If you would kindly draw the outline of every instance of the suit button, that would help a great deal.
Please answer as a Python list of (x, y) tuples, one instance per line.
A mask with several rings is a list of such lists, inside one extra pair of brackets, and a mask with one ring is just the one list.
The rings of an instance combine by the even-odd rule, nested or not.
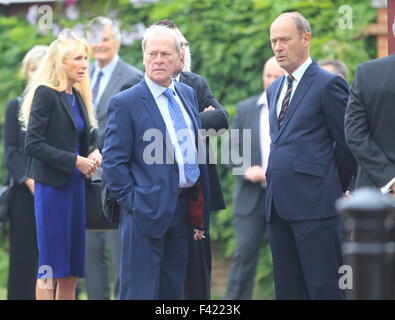
[(178, 196), (178, 189), (176, 189), (172, 191), (172, 194), (176, 196), (177, 194)]

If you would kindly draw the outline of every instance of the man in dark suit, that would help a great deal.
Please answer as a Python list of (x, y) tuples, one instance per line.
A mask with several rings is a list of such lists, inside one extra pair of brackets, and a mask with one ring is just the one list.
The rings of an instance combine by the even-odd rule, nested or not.
[[(266, 61), (263, 70), (263, 94), (238, 102), (236, 113), (231, 127), (242, 134), (243, 130), (249, 130), (251, 135), (251, 150), (247, 150), (251, 155), (251, 162), (242, 175), (238, 175), (234, 201), (234, 225), (236, 236), (236, 249), (230, 267), (226, 299), (237, 300), (250, 300), (252, 296), (259, 254), (262, 245), (266, 227), (265, 219), (266, 179), (265, 174), (270, 150), (269, 113), (266, 92), (271, 83), (284, 73), (273, 56)], [(237, 139), (231, 139), (232, 145), (231, 149), (232, 155), (231, 159), (235, 159), (244, 148), (242, 135)]]
[[(200, 241), (208, 227), (210, 204), (207, 165), (197, 163), (206, 157), (199, 152), (204, 149), (204, 143), (199, 131), (200, 123), (196, 96), (192, 88), (177, 82), (173, 82), (173, 74), (179, 62), (181, 48), (179, 39), (169, 28), (154, 26), (146, 30), (143, 41), (144, 62), (146, 73), (141, 82), (113, 97), (110, 102), (105, 143), (103, 169), (107, 185), (121, 207), (121, 233), (122, 249), (120, 287), (120, 299), (181, 299), (183, 292), (188, 256), (188, 238), (191, 231), (189, 225), (193, 225), (194, 239)], [(146, 151), (151, 148), (153, 143), (156, 147), (154, 153)]]
[[(180, 38), (181, 44), (181, 49), (180, 62), (173, 76), (177, 81), (187, 84), (195, 90), (198, 102), (200, 120), (202, 129), (220, 132), (228, 129), (229, 121), (228, 111), (215, 99), (209, 87), (205, 78), (195, 73), (182, 70), (190, 70), (190, 57), (189, 44), (178, 28), (172, 21), (166, 20), (161, 20), (153, 24), (170, 28), (175, 31)], [(205, 238), (200, 241), (195, 241), (193, 236), (188, 237), (189, 243), (189, 256), (185, 287), (185, 294), (184, 298), (188, 300), (210, 300), (211, 270), (211, 250), (209, 234), (206, 233)], [(208, 165), (209, 180), (211, 199), (211, 211), (221, 210), (225, 208), (225, 203), (221, 184), (217, 169), (216, 164), (210, 163)], [(136, 84), (133, 79), (129, 79), (122, 90), (126, 89)], [(210, 146), (208, 138), (206, 141), (207, 153)]]
[[(92, 48), (92, 54), (95, 59), (90, 72), (92, 89), (92, 93), (96, 117), (98, 121), (98, 139), (100, 148), (103, 147), (107, 117), (107, 111), (110, 98), (119, 92), (121, 87), (127, 79), (133, 79), (138, 82), (142, 77), (142, 72), (138, 69), (126, 63), (118, 56), (118, 52), (121, 42), (121, 36), (120, 31), (115, 22), (105, 17), (97, 17), (90, 22), (88, 34), (88, 38)], [(119, 230), (114, 231), (91, 231), (87, 232), (86, 250), (86, 286), (88, 298), (92, 300), (110, 300), (110, 266), (109, 252), (111, 252), (112, 263), (115, 271), (114, 293), (117, 297), (119, 282), (120, 238)]]
[(338, 270), (342, 263), (342, 256), (340, 242), (340, 223), (333, 204), (346, 191), (354, 169), (355, 163), (344, 139), (344, 116), (348, 95), (348, 87), (344, 79), (321, 68), (309, 57), (309, 46), (311, 38), (311, 31), (308, 21), (297, 12), (281, 14), (270, 26), (270, 38), (273, 51), (280, 66), (286, 71), (285, 75), (276, 80), (268, 90), (271, 147), (267, 172), (267, 194), (266, 219), (268, 223), (273, 261), (276, 295), (277, 299), (344, 299), (344, 293), (338, 286), (339, 277)]
[(356, 187), (370, 186), (382, 189), (383, 193), (391, 190), (395, 195), (395, 149), (394, 145), (395, 129), (395, 111), (394, 107), (395, 95), (394, 85), (392, 81), (395, 62), (395, 55), (391, 54), (390, 56), (366, 62), (360, 65), (356, 71), (356, 75), (351, 87), (350, 94), (346, 111), (345, 124), (345, 133), (347, 142), (358, 163), (358, 169), (356, 179)]

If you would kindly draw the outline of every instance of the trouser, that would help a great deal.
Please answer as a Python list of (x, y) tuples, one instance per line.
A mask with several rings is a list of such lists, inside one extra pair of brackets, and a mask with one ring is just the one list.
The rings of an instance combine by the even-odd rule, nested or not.
[(345, 299), (345, 291), (339, 288), (339, 269), (342, 264), (342, 256), (340, 240), (340, 221), (339, 217), (334, 217), (326, 219), (299, 221), (286, 221), (278, 215), (273, 205), (271, 222), (268, 224), (270, 244), (272, 252), (276, 297), (278, 299)]

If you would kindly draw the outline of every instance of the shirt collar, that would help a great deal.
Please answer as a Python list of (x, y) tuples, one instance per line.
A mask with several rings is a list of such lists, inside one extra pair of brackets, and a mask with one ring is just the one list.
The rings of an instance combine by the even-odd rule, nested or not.
[(103, 73), (103, 75), (110, 74), (113, 72), (119, 60), (120, 59), (118, 54), (115, 55), (115, 56), (109, 64), (102, 68), (101, 69), (97, 60), (95, 62), (95, 70), (99, 71), (97, 72), (102, 71)]
[(257, 101), (257, 106), (259, 107), (263, 107), (268, 105), (267, 100), (266, 89), (260, 96), (258, 100)]
[(179, 73), (174, 79), (178, 81), (179, 83), (180, 81), (180, 77), (181, 73)]
[[(312, 62), (312, 60), (310, 56), (308, 56), (308, 57), (302, 65), (292, 73), (292, 75), (295, 79), (295, 80), (299, 82), (302, 79), (303, 75), (309, 66)], [(286, 72), (285, 72), (285, 78), (290, 74)]]
[(150, 79), (146, 73), (145, 73), (144, 77), (148, 87), (150, 90), (155, 99), (159, 98), (167, 88), (170, 88), (175, 92), (174, 80), (173, 82), (172, 80), (169, 86), (170, 87), (164, 87), (156, 83)]

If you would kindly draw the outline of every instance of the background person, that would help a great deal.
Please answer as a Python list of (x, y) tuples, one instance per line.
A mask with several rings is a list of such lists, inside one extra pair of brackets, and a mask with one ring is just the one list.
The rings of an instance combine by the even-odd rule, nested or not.
[[(119, 57), (118, 53), (121, 43), (121, 33), (116, 22), (105, 17), (95, 17), (89, 24), (87, 35), (89, 43), (92, 49), (92, 55), (95, 60), (91, 67), (90, 71), (92, 95), (95, 113), (98, 123), (98, 135), (99, 149), (103, 148), (107, 116), (108, 105), (112, 96), (118, 93), (127, 79), (131, 79), (136, 82), (140, 81), (142, 73), (139, 69), (126, 63)], [(118, 297), (119, 284), (120, 242), (120, 234), (118, 229), (113, 231), (88, 231), (86, 242), (86, 277), (85, 281), (88, 299), (93, 300), (106, 300), (110, 299), (110, 279), (114, 278), (114, 296)], [(112, 262), (114, 275), (110, 276), (110, 255)], [(100, 174), (101, 168), (98, 173)]]
[[(260, 249), (262, 248), (266, 228), (265, 215), (266, 185), (266, 172), (270, 149), (269, 118), (269, 112), (266, 93), (267, 88), (280, 76), (285, 72), (278, 64), (274, 56), (264, 63), (262, 79), (264, 91), (258, 96), (252, 97), (238, 103), (232, 127), (242, 133), (242, 130), (251, 130), (251, 150), (245, 150), (251, 153), (251, 166), (247, 168), (243, 175), (237, 176), (237, 180), (233, 206), (234, 214), (233, 224), (236, 236), (236, 249), (231, 261), (226, 299), (235, 300), (250, 300), (252, 296)], [(232, 145), (231, 152), (238, 152), (245, 149), (241, 134), (238, 141), (238, 146), (231, 140)], [(232, 159), (240, 156), (236, 154)]]
[(333, 73), (341, 76), (342, 77), (347, 81), (348, 77), (348, 69), (346, 65), (342, 62), (337, 60), (322, 60), (317, 63), (321, 66), (321, 67)]
[[(27, 158), (25, 152), (25, 131), (22, 130), (21, 124), (18, 118), (22, 101), (22, 97), (17, 97), (9, 102), (7, 107), (4, 128), (4, 140), (5, 162), (8, 173), (8, 179), (13, 180), (13, 185), (11, 193), (9, 236), (9, 266), (7, 292), (7, 296), (9, 300), (35, 300), (35, 288), (38, 259), (38, 255), (35, 218), (34, 211), (34, 180), (26, 176), (26, 170)], [(47, 50), (48, 46), (37, 45), (27, 52), (22, 63), (23, 74), (25, 79), (30, 82), (32, 78)]]

